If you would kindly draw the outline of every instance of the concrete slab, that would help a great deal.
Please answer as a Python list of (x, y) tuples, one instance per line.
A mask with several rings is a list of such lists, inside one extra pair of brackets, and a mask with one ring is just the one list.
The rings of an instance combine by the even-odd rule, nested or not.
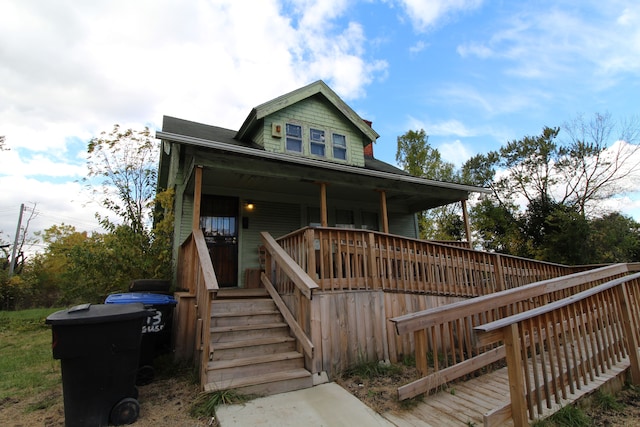
[(246, 426), (320, 427), (349, 426), (394, 427), (394, 425), (375, 412), (336, 383), (327, 383), (307, 389), (259, 398), (242, 404), (219, 406), (216, 410), (217, 419), (221, 427)]

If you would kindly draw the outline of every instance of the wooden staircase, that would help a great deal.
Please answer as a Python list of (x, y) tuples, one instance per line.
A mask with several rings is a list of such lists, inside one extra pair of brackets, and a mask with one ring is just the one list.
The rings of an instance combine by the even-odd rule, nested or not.
[(221, 289), (212, 303), (211, 312), (211, 340), (212, 358), (208, 365), (206, 391), (233, 389), (245, 394), (269, 395), (311, 387), (313, 383), (312, 374), (304, 368), (304, 355), (296, 350), (296, 340), (289, 334), (289, 328), (275, 304), (264, 289)]

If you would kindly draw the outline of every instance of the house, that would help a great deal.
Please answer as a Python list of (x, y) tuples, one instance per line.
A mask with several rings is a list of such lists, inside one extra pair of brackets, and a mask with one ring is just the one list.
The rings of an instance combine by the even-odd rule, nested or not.
[[(175, 188), (175, 225), (174, 248), (179, 294), (176, 345), (178, 353), (199, 363), (204, 388), (238, 387), (241, 383), (239, 368), (221, 360), (251, 359), (252, 364), (267, 354), (283, 352), (287, 360), (300, 353), (297, 368), (313, 374), (336, 372), (363, 356), (379, 360), (397, 357), (409, 343), (393, 343), (386, 326), (388, 317), (408, 312), (404, 304), (390, 310), (384, 292), (403, 291), (416, 307), (425, 305), (415, 300), (434, 293), (428, 289), (437, 282), (454, 286), (444, 271), (427, 278), (427, 258), (444, 260), (452, 247), (429, 249), (419, 240), (416, 212), (452, 203), (464, 203), (472, 193), (487, 190), (457, 183), (440, 182), (413, 176), (374, 157), (374, 144), (380, 135), (321, 80), (254, 107), (237, 131), (166, 116), (156, 137), (162, 141), (159, 169), (159, 188)], [(265, 287), (287, 326), (285, 334), (296, 339), (284, 352), (268, 346), (264, 331), (233, 340), (220, 334), (242, 330), (248, 323), (277, 324), (264, 318), (251, 321), (247, 313), (241, 324), (231, 325), (231, 317), (239, 317), (239, 299), (248, 299), (252, 289)], [(265, 345), (241, 356), (237, 347), (230, 351), (231, 341), (254, 341), (259, 338)], [(470, 295), (470, 282), (467, 290), (442, 292), (447, 298)], [(286, 388), (270, 388), (267, 392), (281, 391)]]
[[(439, 206), (466, 200), (472, 192), (485, 191), (472, 186), (440, 182), (414, 177), (391, 165), (376, 159), (373, 154), (373, 146), (379, 136), (367, 121), (363, 120), (321, 80), (255, 107), (237, 132), (230, 130), (165, 116), (162, 129), (156, 136), (163, 141), (159, 175), (159, 187), (176, 189), (176, 222), (175, 251), (191, 232), (194, 206), (200, 206), (199, 226), (203, 231), (211, 249), (213, 264), (221, 287), (245, 287), (248, 271), (259, 267), (260, 231), (267, 231), (274, 236), (281, 236), (306, 226), (340, 227), (374, 230), (414, 238), (418, 237), (416, 212)], [(195, 171), (201, 168), (202, 190), (200, 202), (194, 200)]]

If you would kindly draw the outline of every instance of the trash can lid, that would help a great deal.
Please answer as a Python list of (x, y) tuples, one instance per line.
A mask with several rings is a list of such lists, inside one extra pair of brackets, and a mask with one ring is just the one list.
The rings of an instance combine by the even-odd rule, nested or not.
[(140, 303), (147, 305), (176, 305), (177, 302), (173, 296), (163, 294), (149, 293), (136, 292), (134, 293), (126, 293), (112, 294), (107, 297), (105, 301), (106, 304), (117, 304)]
[(90, 324), (101, 323), (107, 323), (117, 321), (122, 321), (150, 316), (154, 314), (146, 309), (143, 304), (120, 305), (90, 304), (81, 304), (68, 309), (59, 311), (52, 314), (47, 317), (45, 323), (53, 325)]

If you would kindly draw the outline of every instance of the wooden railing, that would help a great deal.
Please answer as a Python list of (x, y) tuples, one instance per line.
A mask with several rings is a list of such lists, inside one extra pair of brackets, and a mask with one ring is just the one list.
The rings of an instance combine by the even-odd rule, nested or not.
[[(533, 420), (543, 415), (544, 409), (559, 404), (571, 394), (587, 387), (616, 366), (629, 367), (633, 384), (640, 384), (640, 363), (638, 355), (638, 345), (640, 341), (640, 272), (632, 275), (616, 279), (544, 306), (476, 327), (479, 345), (488, 346), (504, 342), (510, 386), (510, 408), (485, 416), (485, 425), (503, 423), (510, 415), (516, 427), (529, 425), (528, 420)], [(492, 415), (498, 415), (490, 419), (486, 418)]]
[(448, 382), (484, 368), (503, 359), (505, 355), (504, 346), (498, 341), (480, 345), (473, 340), (472, 330), (477, 326), (553, 302), (598, 285), (610, 279), (628, 275), (629, 269), (628, 264), (617, 264), (610, 266), (534, 283), (516, 288), (459, 302), (390, 319), (395, 324), (397, 334), (413, 334), (415, 351), (416, 365), (424, 378), (398, 388), (399, 400), (410, 398), (431, 391)]
[(194, 354), (200, 368), (201, 384), (206, 384), (207, 367), (212, 351), (210, 344), (211, 310), (211, 302), (215, 297), (219, 287), (211, 260), (202, 231), (195, 228), (192, 233), (180, 247), (178, 263), (178, 286), (195, 296), (195, 331), (191, 330), (191, 321), (178, 326), (185, 329), (176, 333), (194, 337)]
[(496, 254), (443, 244), (364, 230), (332, 228), (312, 228), (306, 227), (276, 240), (285, 250), (319, 286), (321, 291), (366, 290), (381, 290), (441, 295), (474, 297), (521, 286), (530, 283), (572, 273), (572, 268), (567, 266)]
[[(263, 231), (261, 235), (265, 254), (265, 265), (266, 273), (261, 273), (261, 281), (275, 302), (297, 340), (298, 345), (304, 352), (306, 357), (305, 362), (306, 367), (313, 373), (319, 372), (321, 368), (314, 352), (314, 345), (312, 339), (318, 340), (320, 338), (314, 332), (313, 324), (319, 320), (315, 317), (319, 314), (312, 301), (313, 291), (319, 287), (306, 273), (278, 244), (269, 233)], [(282, 295), (287, 295), (287, 302), (283, 301)]]

